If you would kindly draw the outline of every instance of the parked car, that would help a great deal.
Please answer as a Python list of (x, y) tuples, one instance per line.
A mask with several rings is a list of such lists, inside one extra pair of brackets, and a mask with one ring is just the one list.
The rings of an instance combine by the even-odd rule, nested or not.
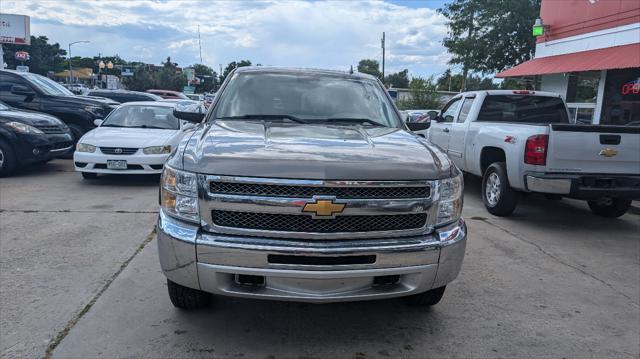
[(566, 105), (558, 94), (546, 92), (528, 91), (492, 90), (462, 93), (451, 99), (437, 119), (431, 122), (429, 140), (444, 150), (461, 170), (483, 177), (482, 190), (483, 201), (488, 211), (494, 215), (507, 216), (513, 212), (521, 194), (532, 192), (545, 194), (552, 197), (566, 197), (586, 200), (593, 213), (605, 217), (618, 217), (627, 212), (633, 199), (640, 199), (640, 128), (627, 126), (584, 125), (570, 124)]
[(165, 161), (169, 154), (176, 149), (181, 138), (192, 125), (177, 119), (173, 114), (174, 104), (165, 102), (131, 102), (122, 105), (110, 114), (104, 121), (100, 120), (96, 121), (97, 128), (84, 135), (78, 142), (74, 156), (75, 171), (81, 172), (84, 179), (95, 179), (99, 173), (114, 174), (148, 174), (161, 173)]
[[(461, 217), (463, 185), (461, 173), (443, 152), (409, 130), (426, 128), (428, 123), (404, 123), (380, 81), (369, 75), (332, 71), (250, 67), (242, 67), (234, 70), (206, 116), (205, 123), (183, 138), (179, 147), (167, 160), (161, 180), (161, 208), (158, 226), (158, 244), (161, 267), (168, 280), (169, 297), (176, 307), (193, 308), (206, 305), (211, 294), (252, 298), (314, 302), (356, 301), (406, 296), (411, 303), (428, 306), (436, 304), (443, 296), (446, 285), (458, 275), (465, 251), (466, 227)], [(206, 115), (175, 110), (175, 116), (199, 124)]]
[(154, 94), (159, 96), (165, 99), (189, 99), (186, 95), (180, 92), (169, 90), (153, 89), (152, 89), (145, 91), (148, 93)]
[(92, 90), (87, 93), (88, 96), (107, 98), (120, 103), (134, 102), (149, 101), (157, 101), (163, 98), (152, 93), (140, 92), (136, 91), (118, 90), (100, 90)]
[(217, 93), (208, 93), (204, 95), (204, 104), (207, 109), (213, 102), (215, 98), (216, 94)]
[(204, 101), (204, 95), (200, 94), (185, 94), (189, 99), (197, 101)]
[(83, 84), (69, 84), (65, 87), (67, 88), (74, 94), (78, 95), (82, 95), (86, 94), (89, 90), (89, 88)]
[(46, 77), (31, 73), (8, 70), (0, 70), (0, 100), (13, 107), (23, 109), (50, 114), (62, 120), (72, 131), (74, 138), (74, 142), (86, 132), (95, 127), (93, 123), (95, 119), (105, 118), (117, 105), (95, 98), (76, 96), (63, 86)]
[(55, 117), (45, 114), (15, 109), (0, 102), (0, 176), (9, 176), (15, 169), (29, 164), (45, 162), (53, 158), (62, 156), (70, 152), (73, 148), (72, 136), (68, 127)]

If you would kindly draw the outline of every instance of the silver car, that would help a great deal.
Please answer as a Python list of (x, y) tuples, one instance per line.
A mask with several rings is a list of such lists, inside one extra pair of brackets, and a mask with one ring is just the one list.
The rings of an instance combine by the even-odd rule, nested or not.
[(456, 278), (460, 270), (465, 250), (467, 230), (461, 217), (463, 185), (462, 174), (444, 153), (411, 130), (425, 130), (429, 123), (404, 123), (380, 81), (368, 75), (330, 71), (259, 67), (243, 67), (235, 70), (219, 92), (207, 114), (175, 111), (176, 117), (200, 124), (192, 134), (184, 137), (178, 148), (166, 162), (161, 181), (161, 207), (158, 224), (158, 244), (161, 267), (168, 281), (169, 296), (175, 306), (188, 309), (207, 305), (212, 294), (217, 295), (320, 303), (391, 298), (405, 296), (410, 303), (428, 306), (436, 304), (443, 296), (446, 285)]

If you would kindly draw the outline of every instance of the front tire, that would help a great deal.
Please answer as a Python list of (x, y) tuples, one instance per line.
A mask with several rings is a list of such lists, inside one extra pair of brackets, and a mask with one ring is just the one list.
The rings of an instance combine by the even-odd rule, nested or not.
[(9, 176), (13, 173), (17, 165), (15, 154), (12, 148), (8, 143), (3, 140), (0, 140), (0, 177), (4, 177)]
[(495, 162), (488, 167), (484, 174), (482, 184), (482, 195), (484, 204), (487, 210), (492, 214), (498, 216), (508, 216), (512, 214), (516, 207), (519, 199), (519, 193), (511, 188), (507, 177), (506, 164), (503, 162)]
[(610, 218), (616, 218), (621, 216), (625, 214), (630, 208), (632, 202), (630, 199), (612, 198), (606, 198), (602, 199), (593, 201), (588, 201), (588, 204), (593, 214), (603, 217)]
[(97, 173), (85, 172), (81, 172), (83, 179), (90, 180), (96, 179), (98, 175)]
[(169, 296), (172, 303), (175, 307), (188, 310), (202, 308), (208, 306), (211, 301), (211, 294), (198, 290), (186, 287), (178, 284), (167, 279), (167, 283)]
[(409, 296), (404, 298), (407, 304), (414, 306), (429, 307), (437, 304), (442, 298), (445, 292), (446, 286), (443, 287), (432, 289), (426, 292)]

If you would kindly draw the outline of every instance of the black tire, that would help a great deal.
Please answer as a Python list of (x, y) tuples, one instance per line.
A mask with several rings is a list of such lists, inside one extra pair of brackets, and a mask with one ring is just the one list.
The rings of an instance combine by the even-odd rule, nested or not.
[(435, 305), (441, 300), (445, 292), (446, 286), (438, 288), (429, 290), (429, 291), (414, 295), (408, 296), (404, 298), (407, 304), (414, 306), (418, 306), (427, 307)]
[(519, 192), (512, 189), (509, 183), (507, 175), (506, 166), (505, 162), (495, 162), (488, 167), (483, 176), (482, 183), (482, 189), (481, 193), (485, 207), (492, 214), (498, 216), (508, 216), (512, 214), (516, 207), (520, 196)]
[(630, 199), (612, 198), (612, 199), (592, 201), (588, 201), (588, 204), (593, 214), (603, 217), (610, 218), (616, 218), (621, 216), (625, 214), (630, 209), (632, 201)]
[(97, 173), (83, 172), (81, 172), (83, 179), (90, 180), (96, 179), (98, 175)]
[(11, 175), (17, 167), (17, 163), (16, 159), (15, 154), (12, 147), (4, 140), (0, 140), (0, 177), (6, 177)]
[(202, 308), (211, 304), (211, 294), (198, 290), (186, 287), (173, 282), (167, 279), (167, 283), (169, 296), (172, 303), (175, 307), (188, 310)]

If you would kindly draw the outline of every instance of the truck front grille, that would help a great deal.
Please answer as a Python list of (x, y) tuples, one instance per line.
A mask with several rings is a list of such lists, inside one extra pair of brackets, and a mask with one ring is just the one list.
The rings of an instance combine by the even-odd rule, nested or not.
[(392, 231), (418, 229), (426, 225), (427, 213), (392, 215), (365, 215), (341, 216), (331, 219), (319, 220), (307, 215), (298, 215), (265, 213), (243, 212), (212, 210), (212, 217), (213, 223), (218, 226), (236, 228), (270, 231), (289, 232), (324, 233)]
[(430, 197), (430, 186), (400, 187), (338, 187), (283, 185), (275, 184), (255, 184), (231, 182), (210, 182), (210, 192), (216, 194), (221, 194), (251, 196), (279, 197), (296, 198), (310, 198), (314, 196), (326, 195), (344, 199), (356, 198), (363, 199), (415, 198), (426, 198)]

